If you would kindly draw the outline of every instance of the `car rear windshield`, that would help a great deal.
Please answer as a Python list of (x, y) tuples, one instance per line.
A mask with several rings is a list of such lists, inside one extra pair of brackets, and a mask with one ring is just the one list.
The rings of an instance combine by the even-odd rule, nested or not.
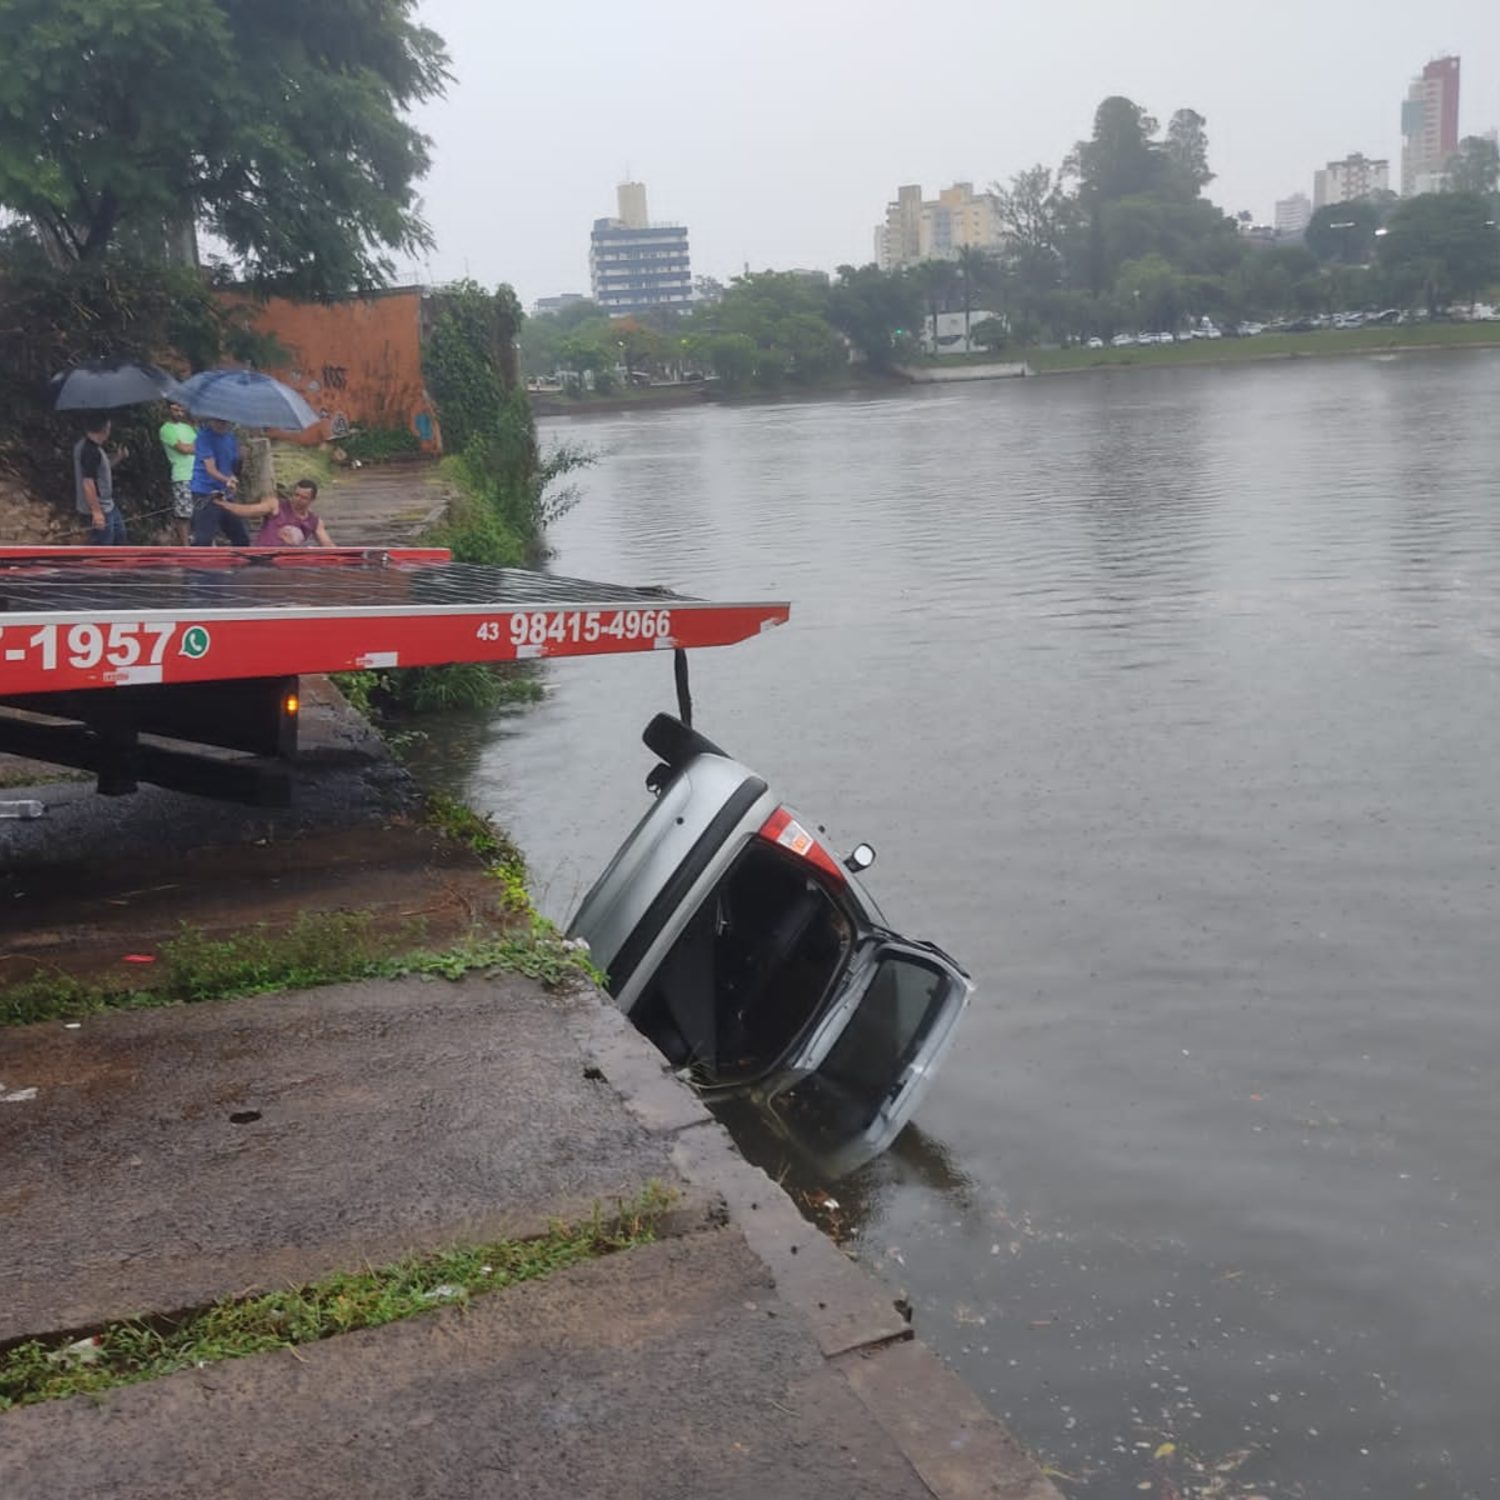
[(905, 956), (889, 956), (880, 963), (860, 1005), (820, 1067), (780, 1096), (778, 1104), (787, 1124), (801, 1140), (830, 1149), (868, 1130), (910, 1063), (916, 1058), (944, 1004), (949, 978), (934, 966)]

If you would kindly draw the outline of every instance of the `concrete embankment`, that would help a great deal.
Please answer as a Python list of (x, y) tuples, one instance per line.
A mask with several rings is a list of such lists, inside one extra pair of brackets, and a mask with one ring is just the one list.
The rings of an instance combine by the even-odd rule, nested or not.
[[(447, 980), (393, 979), (0, 1029), (0, 1204), (7, 1250), (0, 1262), (0, 1352), (30, 1338), (68, 1342), (124, 1319), (157, 1319), (434, 1250), (527, 1237), (662, 1186), (673, 1195), (654, 1240), (387, 1325), (187, 1368), (145, 1382), (0, 1411), (0, 1495), (30, 1497), (557, 1495), (1057, 1498), (1051, 1484), (959, 1380), (913, 1337), (888, 1288), (849, 1260), (754, 1166), (606, 999), (588, 985), (560, 995), (510, 973)], [(78, 783), (39, 789), (48, 817), (0, 827), (6, 980), (19, 968), (96, 975), (155, 952), (183, 916), (225, 933), (343, 907), (376, 909), (383, 924), (418, 918), (451, 935), (495, 896), (476, 860), (423, 824), (420, 793), (370, 732), (325, 692), (294, 810), (256, 814), (153, 790), (108, 802)]]
[(727, 1136), (619, 1015), (587, 990), (562, 999), (515, 977), (445, 983), (379, 982), (0, 1033), (5, 1080), (38, 1092), (10, 1112), (0, 1150), (9, 1250), (0, 1277), (0, 1342), (188, 1308), (442, 1246), (533, 1234), (660, 1183), (677, 1195), (655, 1242), (403, 1323), (181, 1372), (148, 1383), (0, 1413), (0, 1492), (8, 1496), (355, 1495), (1001, 1496), (1043, 1500), (1055, 1492), (961, 1383), (912, 1337), (889, 1295), (805, 1222), (779, 1188), (739, 1158)]
[(945, 366), (919, 366), (901, 367), (899, 373), (913, 384), (949, 384), (988, 380), (1024, 378), (1035, 373), (1026, 362), (992, 363)]
[[(842, 1254), (734, 1144), (604, 996), (584, 985), (560, 996), (511, 973), (458, 980), (393, 979), (0, 1029), (0, 1205), (8, 1252), (0, 1261), (0, 1353), (29, 1339), (65, 1343), (126, 1319), (171, 1320), (195, 1309), (448, 1248), (531, 1237), (662, 1186), (673, 1195), (655, 1241), (381, 1327), (177, 1370), (160, 1378), (0, 1412), (0, 1496), (35, 1497), (539, 1495), (992, 1497), (1055, 1500), (1054, 1488), (957, 1377), (916, 1341), (887, 1288)], [(38, 972), (105, 981), (163, 950), (186, 922), (210, 937), (287, 929), (310, 914), (356, 909), (385, 931), (413, 924), (431, 946), (463, 936), (496, 904), (496, 886), (470, 850), (430, 825), (421, 791), (326, 682), (306, 682), (295, 807), (262, 812), (150, 789), (108, 800), (77, 780), (23, 790), (48, 805), (43, 820), (0, 825), (0, 984)], [(324, 514), (340, 541), (390, 546), (431, 520), (443, 497), (432, 468), (349, 473), (326, 491)]]

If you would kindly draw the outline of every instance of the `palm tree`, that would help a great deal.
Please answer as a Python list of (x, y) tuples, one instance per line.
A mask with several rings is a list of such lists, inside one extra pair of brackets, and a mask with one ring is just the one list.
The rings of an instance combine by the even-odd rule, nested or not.
[(996, 282), (998, 263), (988, 251), (972, 244), (959, 247), (955, 264), (960, 283), (960, 292), (965, 321), (964, 326), (965, 347), (967, 352), (970, 339), (970, 318), (977, 296)]

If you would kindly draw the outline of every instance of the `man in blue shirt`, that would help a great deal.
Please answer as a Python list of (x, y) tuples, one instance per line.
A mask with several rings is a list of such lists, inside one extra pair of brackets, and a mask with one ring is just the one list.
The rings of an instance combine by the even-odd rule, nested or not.
[(214, 503), (217, 496), (226, 495), (232, 499), (238, 491), (238, 480), (234, 471), (239, 459), (238, 445), (228, 421), (209, 419), (199, 425), (196, 436), (191, 490), (193, 502), (191, 546), (212, 546), (221, 529), (232, 545), (247, 547), (251, 541), (241, 519)]

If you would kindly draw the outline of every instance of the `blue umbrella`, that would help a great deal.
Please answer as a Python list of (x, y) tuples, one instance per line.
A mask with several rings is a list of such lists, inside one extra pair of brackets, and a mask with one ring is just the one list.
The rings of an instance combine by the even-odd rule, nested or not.
[(300, 394), (290, 387), (262, 373), (242, 370), (211, 370), (197, 373), (181, 384), (178, 398), (198, 418), (223, 419), (245, 427), (301, 430), (316, 424), (321, 419)]
[(176, 382), (170, 374), (154, 365), (123, 359), (94, 359), (54, 376), (49, 385), (56, 410), (99, 411), (169, 399), (178, 399)]

